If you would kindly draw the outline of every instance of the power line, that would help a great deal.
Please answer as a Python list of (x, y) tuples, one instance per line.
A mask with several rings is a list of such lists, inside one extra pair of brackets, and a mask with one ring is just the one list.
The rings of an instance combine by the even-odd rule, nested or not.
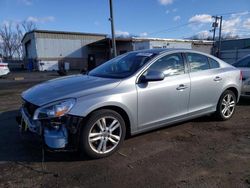
[(147, 34), (149, 35), (161, 33), (165, 32), (169, 31), (167, 32), (174, 31), (175, 31), (180, 28), (188, 25), (199, 23), (199, 21), (194, 21), (196, 22), (188, 22), (184, 24), (179, 25), (172, 27), (171, 27), (161, 30), (149, 33)]
[(241, 11), (237, 12), (233, 12), (221, 13), (217, 14), (218, 15), (222, 15), (222, 16), (234, 14), (240, 14), (244, 13), (245, 15), (250, 14), (250, 12), (248, 11)]
[[(248, 32), (249, 34), (250, 30), (250, 29), (240, 29), (234, 28), (236, 29), (232, 29), (232, 31), (246, 32)], [(221, 29), (224, 31), (229, 30), (227, 29)]]
[[(200, 23), (199, 21), (195, 21), (193, 22), (189, 22), (182, 24), (172, 27), (167, 28), (162, 30), (155, 31), (147, 34), (150, 36), (151, 34), (151, 36), (157, 34), (161, 33), (170, 32), (178, 30), (178, 29), (188, 25), (196, 24)], [(230, 12), (215, 14), (216, 15), (220, 15), (222, 16), (234, 14), (239, 14), (244, 13), (244, 15), (250, 14), (250, 11), (239, 11), (235, 12)]]
[(156, 34), (168, 31), (174, 29), (178, 28), (183, 27), (189, 24), (190, 23), (186, 23), (184, 24), (183, 24), (172, 27), (162, 30), (160, 30), (153, 32), (149, 33), (148, 35)]

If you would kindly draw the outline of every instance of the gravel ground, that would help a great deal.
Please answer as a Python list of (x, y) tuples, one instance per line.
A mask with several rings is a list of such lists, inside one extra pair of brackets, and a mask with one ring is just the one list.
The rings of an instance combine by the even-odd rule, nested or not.
[[(123, 145), (119, 152), (110, 157), (97, 160), (90, 160), (87, 158), (80, 158), (77, 153), (60, 153), (52, 154), (44, 153), (40, 144), (34, 141), (27, 140), (19, 135), (18, 126), (15, 120), (20, 104), (20, 93), (31, 86), (48, 79), (57, 77), (57, 73), (22, 73), (13, 73), (4, 79), (0, 79), (0, 153), (0, 187), (144, 187), (246, 187), (250, 187), (250, 98), (242, 98), (237, 107), (235, 114), (231, 120), (224, 122), (219, 122), (209, 116), (202, 117), (194, 120), (135, 136), (127, 139)], [(24, 80), (14, 80), (15, 77), (24, 77)]]

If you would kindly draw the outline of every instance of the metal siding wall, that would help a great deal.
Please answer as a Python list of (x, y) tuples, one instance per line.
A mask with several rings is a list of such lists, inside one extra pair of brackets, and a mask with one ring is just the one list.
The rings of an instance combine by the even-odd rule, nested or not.
[(149, 49), (150, 48), (150, 44), (149, 41), (137, 42), (135, 40), (134, 45), (134, 50), (138, 50)]
[[(222, 47), (221, 45), (222, 50), (229, 50), (240, 49), (249, 48), (250, 46), (250, 39), (238, 39), (234, 40), (222, 41)], [(217, 45), (218, 47), (218, 42), (216, 43)]]
[(88, 44), (104, 38), (103, 36), (73, 35), (59, 34), (41, 33), (37, 33), (37, 39), (36, 37), (37, 44), (37, 48), (38, 58), (44, 58), (42, 57), (50, 58), (63, 57), (83, 58), (87, 58), (88, 52), (87, 53), (87, 48), (85, 46)]
[(78, 58), (82, 57), (81, 48), (81, 40), (77, 40), (61, 39), (54, 39), (42, 38), (38, 38), (37, 41), (37, 46), (38, 58), (47, 57), (45, 58), (61, 57), (76, 57), (74, 58), (80, 57)]
[(192, 49), (192, 45), (190, 41), (190, 43), (184, 42), (179, 42), (163, 41), (150, 41), (150, 48), (164, 48), (162, 47), (169, 48), (181, 48)]
[(209, 54), (211, 54), (212, 47), (212, 43), (211, 45), (206, 45), (198, 44), (200, 45), (195, 44), (195, 46), (193, 43), (192, 48), (194, 50), (195, 50)]
[(242, 49), (238, 50), (225, 50), (221, 51), (221, 59), (230, 64), (234, 63), (239, 59), (245, 56), (250, 54), (250, 49)]
[(29, 58), (38, 59), (37, 63), (42, 62), (66, 62), (70, 63), (70, 69), (81, 69), (87, 66), (88, 48), (86, 46), (87, 44), (101, 40), (106, 37), (102, 35), (80, 34), (55, 33), (35, 32), (27, 34), (23, 42), (31, 41), (30, 45), (28, 49), (29, 54)]

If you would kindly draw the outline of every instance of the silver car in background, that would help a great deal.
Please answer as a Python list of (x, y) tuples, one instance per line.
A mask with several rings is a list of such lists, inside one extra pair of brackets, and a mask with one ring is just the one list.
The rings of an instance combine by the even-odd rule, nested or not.
[(248, 55), (240, 59), (235, 63), (232, 65), (234, 66), (242, 71), (242, 81), (243, 79), (242, 86), (241, 95), (244, 96), (250, 96), (250, 55)]
[(176, 49), (153, 49), (127, 53), (110, 60), (91, 71), (86, 75), (77, 75), (51, 80), (33, 87), (22, 94), (23, 104), (21, 111), (20, 126), (21, 130), (35, 133), (40, 135), (48, 150), (79, 150), (93, 158), (107, 157), (119, 149), (126, 135), (133, 135), (182, 121), (213, 113), (221, 120), (227, 120), (232, 117), (241, 92), (241, 75), (240, 70), (210, 55), (190, 50)]

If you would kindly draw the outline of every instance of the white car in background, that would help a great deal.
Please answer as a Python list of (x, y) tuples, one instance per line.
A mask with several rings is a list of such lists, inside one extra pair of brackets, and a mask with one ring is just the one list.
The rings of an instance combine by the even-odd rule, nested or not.
[(8, 67), (8, 63), (1, 62), (3, 61), (0, 59), (0, 77), (4, 76), (10, 73), (10, 71)]
[(240, 59), (235, 63), (232, 65), (234, 66), (241, 70), (242, 72), (242, 86), (241, 95), (244, 96), (250, 96), (250, 54)]

